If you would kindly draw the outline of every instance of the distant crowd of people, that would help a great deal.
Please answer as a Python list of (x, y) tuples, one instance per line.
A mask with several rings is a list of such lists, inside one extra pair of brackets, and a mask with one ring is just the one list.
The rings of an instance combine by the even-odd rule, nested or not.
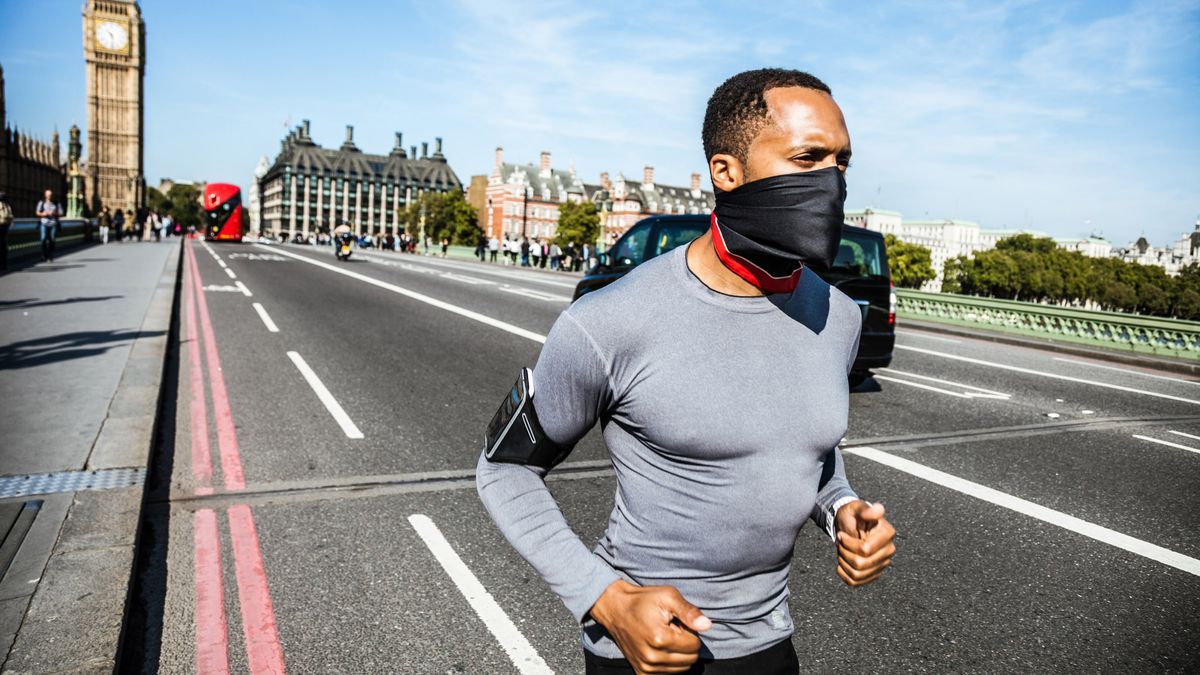
[[(449, 238), (442, 238), (439, 242), (428, 236), (419, 244), (418, 238), (405, 232), (398, 236), (390, 232), (385, 234), (373, 235), (369, 233), (354, 235), (355, 242), (359, 248), (385, 250), (416, 254), (419, 245), (427, 256), (431, 248), (436, 251), (440, 245), (440, 256), (446, 258), (450, 244)], [(334, 242), (330, 234), (323, 232), (304, 234), (282, 232), (277, 238), (267, 231), (263, 237), (277, 240), (282, 243), (290, 243), (304, 245), (329, 245)]]
[[(105, 205), (96, 218), (102, 244), (107, 244), (111, 235), (116, 242), (152, 240), (156, 242), (172, 236), (182, 236), (184, 232), (181, 224), (174, 220), (170, 214), (160, 214), (155, 210), (142, 207), (132, 210), (127, 215), (121, 208), (112, 213)], [(194, 227), (188, 227), (189, 234), (194, 232)]]
[[(475, 255), (479, 260), (503, 265), (577, 272), (594, 267), (598, 261), (596, 247), (589, 243), (577, 244), (571, 241), (564, 247), (547, 238), (532, 238), (506, 234), (502, 238), (480, 234), (476, 242)], [(398, 236), (390, 232), (374, 234), (368, 232), (354, 235), (354, 242), (360, 249), (371, 249), (447, 257), (450, 244), (449, 238), (435, 239), (431, 237), (420, 238), (402, 231)], [(334, 237), (325, 232), (299, 233), (282, 232), (277, 235), (267, 230), (262, 235), (264, 239), (293, 244), (321, 246), (331, 245)]]
[(587, 243), (578, 246), (572, 241), (564, 248), (557, 243), (547, 239), (510, 236), (506, 234), (502, 240), (495, 236), (488, 238), (481, 234), (476, 244), (475, 255), (482, 261), (506, 265), (578, 272), (582, 269), (587, 269), (595, 265), (596, 255), (595, 248)]

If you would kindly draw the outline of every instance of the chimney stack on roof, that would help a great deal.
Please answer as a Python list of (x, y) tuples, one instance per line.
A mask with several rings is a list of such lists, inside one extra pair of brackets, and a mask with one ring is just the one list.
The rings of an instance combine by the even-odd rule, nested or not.
[(548, 151), (542, 151), (540, 154), (540, 171), (543, 173), (549, 173), (551, 169), (551, 153)]
[(346, 125), (345, 130), (345, 139), (340, 149), (343, 151), (358, 151), (358, 148), (354, 145), (353, 138), (353, 125)]
[(397, 131), (394, 135), (395, 137), (394, 146), (391, 152), (392, 155), (402, 158), (407, 158), (407, 154), (402, 143), (402, 133)]
[(435, 137), (435, 151), (433, 155), (435, 159), (443, 159), (444, 157), (442, 149), (443, 145), (443, 141), (442, 137)]
[(495, 166), (498, 167), (503, 163), (503, 147), (497, 146), (495, 150)]
[(601, 187), (606, 190), (612, 190), (612, 184), (608, 172), (601, 172), (600, 179)]
[(643, 185), (650, 186), (654, 186), (654, 170), (653, 166), (648, 165), (644, 167)]
[(310, 120), (304, 119), (302, 122), (302, 137), (306, 139), (310, 138)]
[(417, 159), (417, 147), (416, 145), (412, 145), (411, 147), (410, 145), (410, 155), (413, 159)]
[(428, 142), (422, 142), (421, 145), (422, 151), (421, 158), (424, 159), (428, 158)]
[(699, 173), (691, 173), (691, 189), (694, 193), (700, 191), (701, 187), (701, 177)]

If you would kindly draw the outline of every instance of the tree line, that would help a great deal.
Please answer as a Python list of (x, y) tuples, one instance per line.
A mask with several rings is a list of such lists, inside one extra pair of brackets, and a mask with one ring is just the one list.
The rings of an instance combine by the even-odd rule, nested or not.
[(1096, 258), (1059, 248), (1051, 238), (1020, 234), (999, 241), (994, 249), (975, 253), (973, 259), (962, 256), (946, 261), (943, 278), (942, 292), (1062, 305), (1098, 307), (1105, 310), (1200, 321), (1200, 264), (1190, 264), (1176, 277), (1170, 277), (1162, 267), (1128, 262), (1112, 257)]

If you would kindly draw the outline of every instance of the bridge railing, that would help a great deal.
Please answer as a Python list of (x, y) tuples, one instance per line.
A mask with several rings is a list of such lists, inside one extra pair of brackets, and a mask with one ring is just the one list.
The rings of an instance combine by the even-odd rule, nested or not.
[(903, 289), (897, 289), (897, 313), (899, 317), (930, 321), (991, 330), (1148, 354), (1200, 359), (1200, 322), (1060, 307), (1027, 302)]
[[(9, 251), (8, 256), (10, 260), (40, 253), (39, 218), (15, 218), (8, 234)], [(55, 245), (60, 248), (93, 240), (95, 226), (87, 219), (64, 219), (60, 220)]]

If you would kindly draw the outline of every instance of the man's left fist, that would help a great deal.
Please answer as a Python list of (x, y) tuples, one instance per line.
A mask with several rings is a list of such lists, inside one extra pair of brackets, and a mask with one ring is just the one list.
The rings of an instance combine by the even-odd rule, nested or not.
[(890, 564), (896, 550), (893, 542), (896, 532), (892, 525), (884, 518), (885, 510), (881, 504), (868, 504), (861, 499), (842, 505), (835, 516), (838, 559), (837, 573), (845, 583), (853, 587), (865, 585), (877, 579)]

